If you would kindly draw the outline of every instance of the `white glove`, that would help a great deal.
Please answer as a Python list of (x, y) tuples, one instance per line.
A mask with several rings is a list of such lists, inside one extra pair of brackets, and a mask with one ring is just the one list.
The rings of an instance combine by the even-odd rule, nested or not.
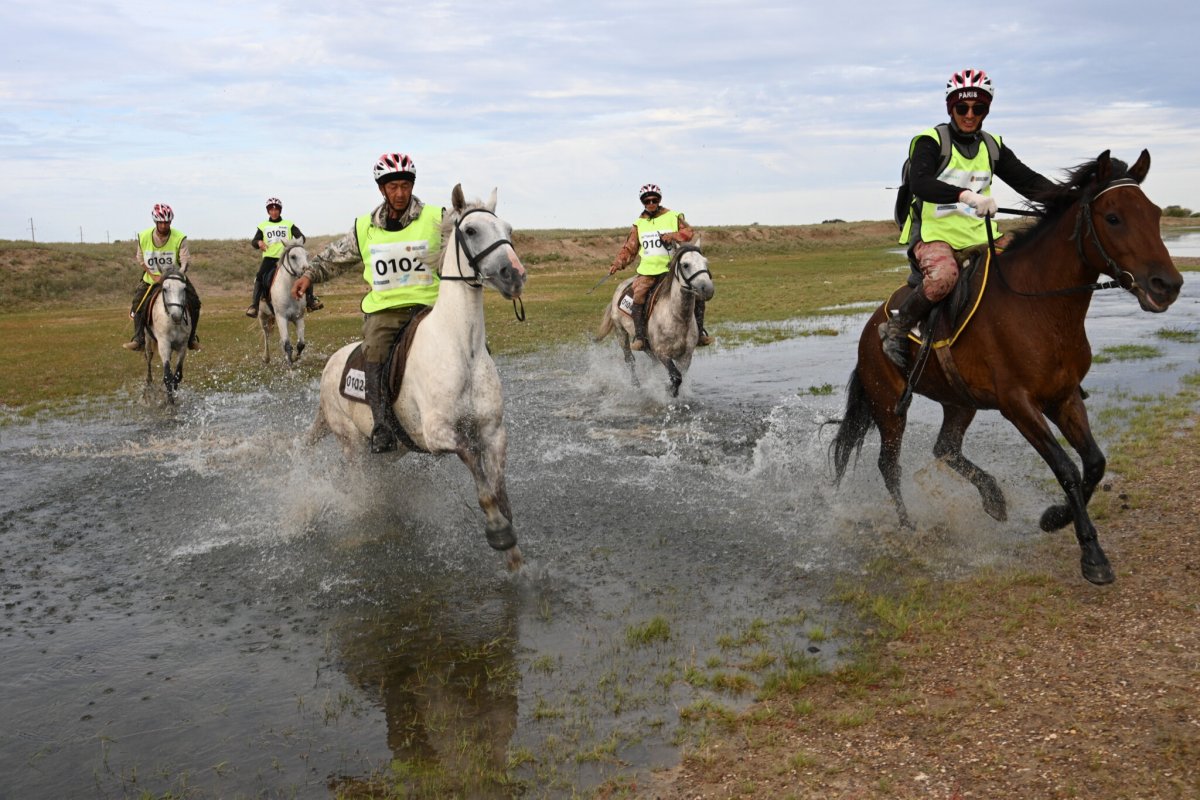
[(975, 210), (977, 217), (993, 216), (997, 213), (998, 205), (994, 197), (982, 195), (971, 190), (967, 189), (960, 193), (959, 197), (959, 201), (965, 203)]

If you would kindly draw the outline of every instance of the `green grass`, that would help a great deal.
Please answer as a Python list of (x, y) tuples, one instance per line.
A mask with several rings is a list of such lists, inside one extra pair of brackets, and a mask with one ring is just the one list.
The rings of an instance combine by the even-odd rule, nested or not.
[(1151, 359), (1160, 357), (1164, 354), (1161, 349), (1150, 345), (1130, 344), (1124, 344), (1104, 348), (1093, 356), (1093, 363), (1108, 363), (1116, 361), (1129, 361)]

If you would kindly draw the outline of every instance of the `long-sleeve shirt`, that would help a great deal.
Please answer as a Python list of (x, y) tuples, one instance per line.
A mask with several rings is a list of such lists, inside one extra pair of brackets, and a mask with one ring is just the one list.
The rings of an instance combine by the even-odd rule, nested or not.
[[(622, 269), (629, 264), (639, 255), (641, 243), (639, 233), (635, 223), (631, 228), (630, 232), (612, 264), (617, 269)], [(685, 219), (681, 211), (678, 215), (678, 231), (671, 235), (671, 241), (677, 243), (689, 242), (694, 236), (694, 230)], [(657, 213), (651, 216), (646, 212), (642, 212), (640, 218), (653, 219), (670, 210), (661, 206)]]
[[(914, 195), (923, 201), (936, 204), (956, 203), (964, 188), (937, 180), (938, 166), (941, 159), (940, 145), (936, 139), (923, 135), (916, 143), (911, 157), (909, 182)], [(1055, 187), (1054, 183), (1025, 165), (1003, 141), (996, 162), (992, 167), (992, 173), (1027, 199), (1037, 199), (1038, 195)], [(965, 136), (951, 129), (952, 145), (966, 155), (971, 156), (983, 145), (979, 136)]]
[[(325, 282), (353, 268), (363, 270), (363, 262), (357, 235), (357, 224), (352, 224), (349, 233), (331, 243), (319, 254), (311, 259), (303, 274), (315, 282)], [(386, 201), (380, 204), (371, 214), (371, 224), (376, 227), (391, 231), (401, 230), (409, 225), (419, 217), (424, 207), (423, 202), (413, 195), (405, 211), (397, 218), (388, 217), (389, 207)]]

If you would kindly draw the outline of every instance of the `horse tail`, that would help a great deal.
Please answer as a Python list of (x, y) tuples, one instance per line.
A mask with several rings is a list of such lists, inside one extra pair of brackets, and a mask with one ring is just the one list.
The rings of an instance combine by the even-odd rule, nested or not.
[(845, 411), (830, 449), (835, 469), (835, 485), (840, 483), (852, 453), (856, 458), (861, 451), (866, 435), (874, 426), (874, 420), (871, 414), (870, 407), (857, 367), (851, 374), (847, 389), (847, 399)]
[(604, 338), (613, 330), (614, 326), (612, 315), (612, 307), (610, 303), (605, 307), (599, 327), (593, 340), (599, 342)]

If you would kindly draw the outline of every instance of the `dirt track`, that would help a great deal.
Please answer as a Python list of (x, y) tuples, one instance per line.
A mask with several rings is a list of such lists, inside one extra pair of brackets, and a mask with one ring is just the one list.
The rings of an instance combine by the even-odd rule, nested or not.
[(642, 796), (664, 798), (789, 797), (854, 798), (1198, 798), (1200, 791), (1200, 547), (1196, 487), (1200, 480), (1200, 429), (1193, 414), (1189, 431), (1168, 437), (1154, 462), (1143, 464), (1121, 491), (1151, 501), (1132, 501), (1100, 525), (1101, 539), (1119, 574), (1115, 585), (1097, 588), (1080, 579), (1075, 561), (1064, 557), (1073, 544), (1052, 537), (1033, 558), (1022, 578), (995, 576), (940, 589), (954, 598), (936, 607), (965, 609), (941, 630), (935, 624), (883, 647), (879, 673), (889, 677), (867, 686), (852, 680), (823, 680), (795, 696), (756, 709), (757, 723), (744, 716), (735, 731), (718, 743), (694, 753)]

